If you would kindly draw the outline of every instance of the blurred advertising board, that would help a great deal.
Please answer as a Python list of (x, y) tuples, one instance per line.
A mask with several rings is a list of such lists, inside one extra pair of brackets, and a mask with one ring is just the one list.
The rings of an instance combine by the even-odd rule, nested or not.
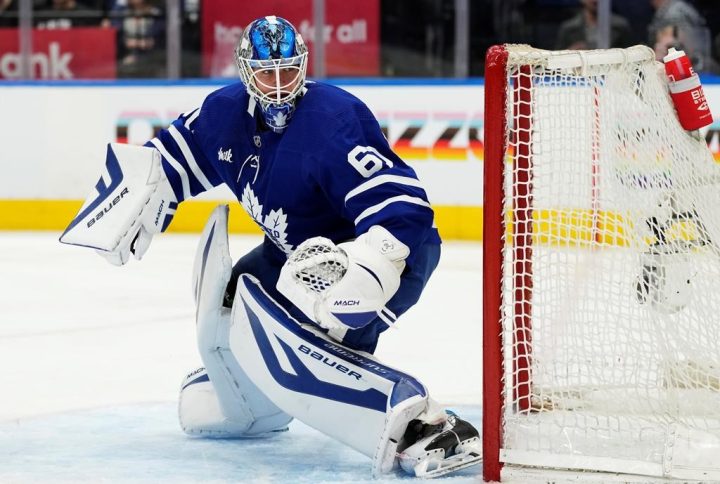
[[(32, 44), (33, 52), (31, 58), (33, 78), (38, 79), (66, 80), (71, 79), (116, 79), (116, 30), (111, 28), (73, 28), (71, 29), (33, 29), (32, 34)], [(22, 73), (19, 51), (19, 30), (12, 28), (0, 28), (0, 79), (19, 79)]]
[[(231, 0), (202, 0), (202, 34), (203, 74), (210, 77), (237, 77), (237, 71), (234, 59), (234, 50), (245, 26), (255, 19), (267, 15), (277, 15), (290, 21), (302, 35), (310, 50), (309, 72), (312, 76), (314, 31), (312, 8), (313, 0), (273, 0), (254, 3)], [(326, 50), (326, 72), (328, 76), (377, 76), (379, 72), (379, 0), (326, 0), (326, 7), (324, 35)]]
[[(3, 87), (0, 82), (0, 105), (9, 116), (0, 116), (0, 133), (13, 133), (0, 140), (0, 199), (53, 199), (82, 200), (94, 185), (105, 160), (106, 142), (143, 144), (168, 125), (182, 113), (200, 106), (207, 95), (222, 86), (190, 83), (177, 85), (120, 83), (54, 83), (44, 86), (24, 85)], [(482, 205), (482, 124), (484, 87), (478, 84), (418, 85), (354, 85), (340, 85), (364, 101), (374, 113), (392, 148), (417, 171), (434, 204), (476, 206)], [(202, 198), (225, 200), (233, 196), (226, 191), (213, 190)]]

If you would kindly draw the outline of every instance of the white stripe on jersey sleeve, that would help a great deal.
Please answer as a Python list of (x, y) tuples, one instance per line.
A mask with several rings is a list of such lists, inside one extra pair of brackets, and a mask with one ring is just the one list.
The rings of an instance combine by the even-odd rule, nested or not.
[(200, 108), (196, 108), (190, 117), (188, 117), (184, 124), (184, 126), (188, 129), (190, 129), (190, 126), (199, 115), (200, 113)]
[(209, 181), (198, 164), (186, 141), (176, 127), (177, 126), (171, 124), (169, 128), (169, 132), (177, 144), (181, 151), (193, 174), (194, 174), (205, 190), (213, 189), (213, 185)]
[(382, 313), (392, 321), (394, 322), (398, 319), (397, 315), (390, 310), (386, 307), (382, 307), (380, 311)]
[(406, 195), (401, 195), (387, 199), (380, 203), (370, 207), (365, 210), (354, 220), (354, 224), (356, 225), (365, 218), (380, 211), (387, 206), (396, 202), (403, 202), (415, 204), (430, 208), (430, 204), (424, 200), (418, 197), (413, 197)]
[(189, 185), (188, 176), (186, 171), (175, 158), (170, 155), (170, 154), (158, 138), (153, 138), (151, 142), (160, 152), (161, 154), (178, 174), (181, 179), (183, 194), (183, 201), (191, 197), (191, 193)]
[(396, 175), (381, 175), (365, 182), (348, 192), (345, 198), (346, 205), (349, 199), (376, 186), (387, 183), (394, 183), (411, 186), (422, 188), (424, 188), (420, 181), (414, 178)]

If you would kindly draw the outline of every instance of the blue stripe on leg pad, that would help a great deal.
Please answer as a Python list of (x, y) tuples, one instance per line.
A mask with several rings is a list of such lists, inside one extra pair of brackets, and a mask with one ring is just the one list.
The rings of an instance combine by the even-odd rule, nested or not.
[[(390, 400), (392, 406), (416, 395), (424, 397), (428, 394), (423, 385), (411, 376), (398, 371), (311, 332), (301, 327), (286, 311), (267, 295), (257, 282), (250, 276), (242, 274), (239, 281), (253, 299), (269, 317), (296, 336), (307, 343), (304, 348), (293, 348), (281, 339), (262, 323), (260, 317), (245, 304), (251, 327), (267, 366), (273, 376), (281, 385), (294, 390), (326, 397), (332, 394), (333, 400), (337, 394), (342, 398), (358, 397), (363, 406), (380, 410), (380, 396), (383, 402), (381, 411), (385, 412), (388, 396), (377, 390), (372, 390), (378, 394), (357, 395), (358, 390), (346, 389), (356, 393), (343, 393), (337, 388), (326, 387), (320, 390), (315, 389), (307, 390), (308, 385), (291, 380), (303, 374), (309, 374), (315, 386), (319, 381), (323, 385), (338, 386), (317, 380), (301, 360), (304, 354), (317, 350), (321, 357), (326, 353), (330, 360), (338, 360), (337, 365), (344, 361), (389, 381), (395, 384)], [(281, 368), (268, 337), (277, 338), (298, 376), (289, 374)], [(346, 403), (358, 404), (354, 399)]]
[(194, 384), (209, 381), (209, 377), (206, 373), (201, 375), (200, 376), (184, 385), (181, 389), (182, 390)]

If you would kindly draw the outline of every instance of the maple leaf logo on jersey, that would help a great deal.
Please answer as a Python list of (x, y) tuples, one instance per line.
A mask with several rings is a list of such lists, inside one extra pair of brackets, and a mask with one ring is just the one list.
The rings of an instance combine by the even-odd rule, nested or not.
[(278, 113), (274, 115), (274, 121), (276, 126), (279, 127), (285, 126), (287, 120), (287, 116), (282, 112), (278, 112)]
[(277, 247), (287, 254), (290, 254), (293, 250), (293, 246), (287, 242), (287, 216), (281, 208), (277, 210), (271, 210), (268, 215), (263, 216), (263, 207), (248, 182), (243, 190), (240, 202), (242, 206), (264, 232), (273, 242)]

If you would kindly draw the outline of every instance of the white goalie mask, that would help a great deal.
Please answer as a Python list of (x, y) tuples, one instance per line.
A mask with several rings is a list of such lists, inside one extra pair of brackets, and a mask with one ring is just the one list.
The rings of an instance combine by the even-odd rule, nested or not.
[(235, 52), (236, 59), (241, 79), (250, 95), (259, 103), (265, 123), (274, 131), (282, 132), (286, 127), (295, 109), (297, 99), (303, 90), (306, 78), (308, 50), (301, 36), (287, 20), (272, 15), (252, 21), (245, 29)]

